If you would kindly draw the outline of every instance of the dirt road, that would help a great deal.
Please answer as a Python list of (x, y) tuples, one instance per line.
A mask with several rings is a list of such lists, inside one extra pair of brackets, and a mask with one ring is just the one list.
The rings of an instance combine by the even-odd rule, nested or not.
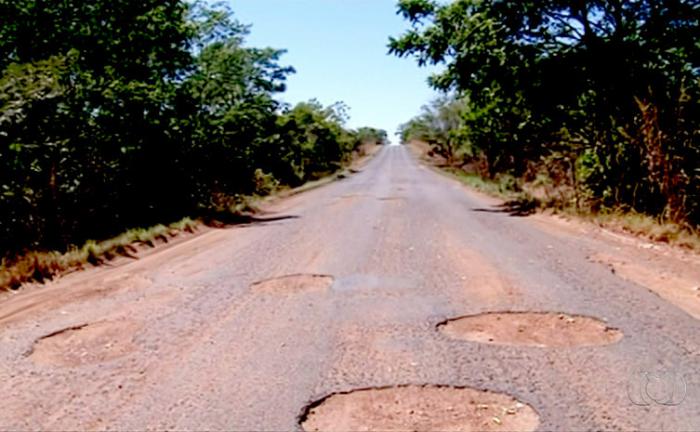
[[(684, 309), (635, 281), (631, 270), (626, 278), (596, 257), (649, 251), (600, 233), (558, 226), (554, 220), (515, 217), (495, 210), (496, 201), (466, 191), (461, 185), (422, 166), (401, 146), (383, 149), (361, 172), (341, 181), (275, 203), (268, 208), (273, 220), (208, 232), (138, 260), (73, 274), (42, 288), (28, 288), (0, 300), (0, 429), (111, 430), (173, 429), (182, 430), (242, 430), (385, 429), (696, 430), (700, 429), (700, 322)], [(685, 305), (700, 298), (688, 295)]]

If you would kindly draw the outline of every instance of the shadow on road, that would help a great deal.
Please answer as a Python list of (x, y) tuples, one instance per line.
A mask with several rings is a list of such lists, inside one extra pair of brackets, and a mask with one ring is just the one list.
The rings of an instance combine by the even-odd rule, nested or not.
[(475, 212), (498, 213), (505, 213), (511, 216), (520, 217), (528, 216), (536, 212), (539, 207), (539, 203), (536, 199), (526, 198), (520, 198), (518, 199), (510, 200), (496, 206), (489, 208), (476, 208), (471, 210)]
[(205, 220), (205, 224), (210, 227), (217, 228), (226, 228), (234, 226), (246, 226), (260, 224), (264, 224), (292, 219), (297, 219), (300, 217), (296, 215), (261, 216), (258, 216), (250, 214), (236, 214), (234, 215), (218, 216), (215, 218)]

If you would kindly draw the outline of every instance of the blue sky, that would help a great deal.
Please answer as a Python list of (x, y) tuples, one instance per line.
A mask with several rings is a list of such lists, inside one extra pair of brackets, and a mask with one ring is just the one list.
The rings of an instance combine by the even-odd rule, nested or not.
[(350, 108), (350, 127), (371, 126), (386, 129), (392, 136), (397, 126), (417, 114), (421, 106), (435, 95), (425, 82), (432, 70), (418, 67), (413, 59), (402, 59), (387, 55), (388, 36), (401, 34), (407, 27), (406, 22), (396, 14), (395, 0), (228, 0), (238, 21), (252, 25), (248, 46), (283, 48), (288, 50), (281, 63), (295, 67), (297, 73), (289, 78), (287, 91), (280, 98), (286, 102), (293, 103), (316, 98), (325, 105), (343, 100)]

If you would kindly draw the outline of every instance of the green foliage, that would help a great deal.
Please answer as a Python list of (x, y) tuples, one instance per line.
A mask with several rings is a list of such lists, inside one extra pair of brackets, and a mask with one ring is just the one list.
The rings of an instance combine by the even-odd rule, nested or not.
[(459, 153), (470, 153), (469, 141), (465, 134), (465, 118), (467, 105), (466, 101), (451, 94), (434, 100), (431, 104), (423, 106), (421, 114), (400, 127), (399, 131), (403, 143), (415, 139), (423, 141), (431, 145), (435, 151), (446, 159), (449, 164), (453, 162)]
[[(700, 108), (700, 4), (677, 0), (546, 2), (489, 0), (458, 0), (448, 3), (429, 0), (403, 0), (398, 3), (398, 11), (413, 24), (409, 31), (390, 40), (390, 51), (399, 56), (414, 56), (419, 64), (444, 64), (443, 71), (430, 79), (435, 88), (456, 92), (465, 103), (465, 112), (458, 128), (464, 153), (485, 162), (485, 174), (493, 178), (498, 172), (526, 178), (537, 170), (566, 179), (575, 192), (577, 202), (583, 199), (594, 208), (621, 207), (664, 217), (676, 222), (694, 225), (700, 224), (700, 143), (698, 131)], [(420, 134), (421, 115), (404, 128), (408, 135)], [(553, 166), (542, 165), (542, 160), (559, 160)]]
[(316, 101), (302, 102), (290, 109), (285, 110), (279, 117), (277, 122), (278, 134), (272, 144), (274, 148), (280, 152), (270, 159), (277, 165), (272, 172), (281, 172), (280, 179), (287, 184), (297, 185), (310, 180), (316, 179), (323, 175), (336, 171), (355, 148), (355, 141), (350, 132), (344, 129), (343, 124), (345, 120), (345, 106), (341, 104), (324, 107)]
[[(3, 4), (7, 16), (13, 17), (0, 21), (0, 65), (2, 133), (0, 137), (0, 182), (4, 191), (0, 206), (3, 249), (41, 246), (60, 247), (70, 238), (82, 241), (82, 232), (102, 236), (115, 225), (128, 225), (143, 219), (148, 222), (164, 215), (173, 205), (155, 193), (143, 167), (159, 162), (158, 151), (175, 146), (176, 138), (165, 127), (176, 120), (169, 104), (176, 89), (174, 77), (189, 64), (188, 41), (191, 35), (184, 19), (186, 7), (178, 1), (114, 2), (39, 2), (20, 0)], [(160, 178), (165, 182), (177, 179), (166, 162)]]
[(364, 144), (385, 145), (389, 144), (388, 133), (384, 130), (374, 128), (370, 127), (363, 127), (356, 130), (355, 135), (360, 144)]
[(0, 1), (0, 135), (0, 257), (31, 249), (64, 249), (92, 238), (104, 239), (133, 226), (154, 225), (227, 208), (235, 208), (242, 194), (267, 194), (282, 184), (296, 184), (339, 168), (356, 146), (355, 136), (343, 126), (345, 112), (341, 106), (326, 108), (312, 102), (287, 110), (274, 97), (285, 88), (285, 79), (295, 70), (280, 63), (284, 50), (247, 47), (244, 42), (250, 28), (238, 22), (226, 6), (180, 0), (117, 0), (38, 2), (32, 0)]

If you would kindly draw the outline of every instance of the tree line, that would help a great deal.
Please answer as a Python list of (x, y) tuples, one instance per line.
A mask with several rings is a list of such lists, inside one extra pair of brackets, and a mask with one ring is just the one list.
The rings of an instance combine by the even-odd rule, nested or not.
[(559, 1), (456, 0), (448, 3), (429, 0), (400, 0), (397, 12), (412, 24), (410, 30), (390, 39), (390, 51), (399, 56), (413, 56), (420, 65), (441, 64), (444, 69), (430, 78), (430, 84), (446, 94), (401, 128), (403, 140), (420, 139), (429, 142), (451, 163), (468, 165), (486, 177), (513, 176), (522, 182), (539, 182), (558, 190), (557, 203), (594, 210), (621, 209), (647, 214), (692, 228), (700, 225), (700, 22), (700, 3), (688, 0), (631, 0)]
[(0, 256), (31, 249), (64, 249), (69, 245), (114, 235), (125, 228), (174, 221), (184, 216), (213, 214), (234, 208), (243, 195), (264, 194), (281, 185), (294, 186), (333, 172), (346, 163), (364, 142), (385, 143), (385, 132), (367, 127), (357, 131), (346, 128), (347, 110), (343, 104), (324, 106), (314, 100), (291, 107), (276, 100), (293, 68), (282, 63), (283, 50), (248, 47), (244, 41), (250, 29), (236, 20), (229, 8), (181, 0), (136, 0), (57, 1), (16, 0), (0, 2), (0, 236)]

